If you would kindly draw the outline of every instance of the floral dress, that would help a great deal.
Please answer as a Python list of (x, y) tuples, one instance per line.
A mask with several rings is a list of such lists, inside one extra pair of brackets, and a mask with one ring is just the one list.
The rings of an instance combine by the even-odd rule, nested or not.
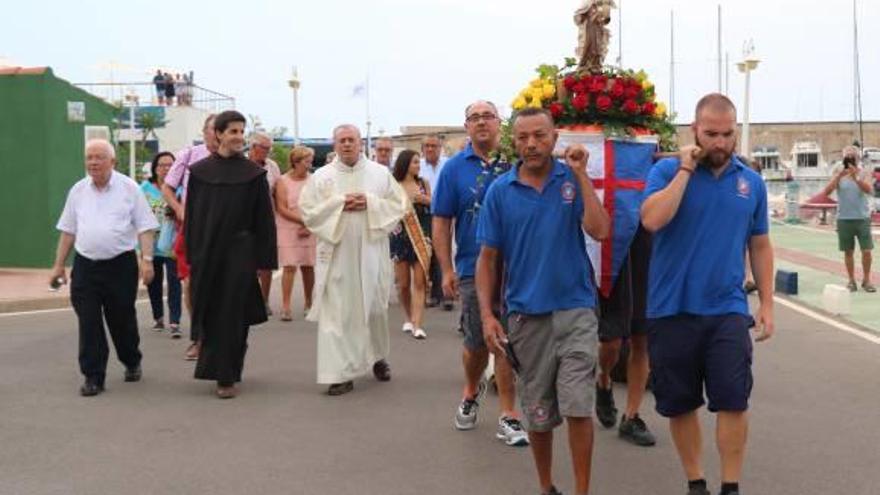
[[(392, 261), (414, 263), (418, 262), (418, 258), (414, 249), (411, 241), (401, 221), (397, 225), (390, 235), (390, 251)], [(431, 234), (431, 221), (430, 206), (421, 204), (413, 204), (420, 225), (425, 236), (430, 242)], [(424, 181), (419, 178), (418, 182), (420, 193), (426, 194), (427, 192)]]

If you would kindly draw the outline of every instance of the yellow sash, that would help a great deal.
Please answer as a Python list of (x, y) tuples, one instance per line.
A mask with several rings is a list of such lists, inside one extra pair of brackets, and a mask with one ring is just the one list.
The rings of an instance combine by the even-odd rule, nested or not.
[(432, 248), (429, 240), (425, 235), (422, 229), (417, 215), (414, 209), (410, 209), (401, 220), (422, 268), (427, 277), (429, 270)]

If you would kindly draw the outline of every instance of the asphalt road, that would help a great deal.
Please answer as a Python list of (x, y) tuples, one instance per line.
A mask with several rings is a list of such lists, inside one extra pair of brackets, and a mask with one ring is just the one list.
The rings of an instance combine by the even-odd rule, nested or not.
[[(428, 340), (416, 341), (399, 332), (399, 308), (392, 308), (392, 382), (380, 384), (369, 377), (356, 381), (354, 392), (334, 399), (323, 394), (325, 388), (315, 384), (315, 325), (304, 321), (300, 313), (292, 324), (272, 321), (253, 330), (240, 397), (226, 402), (212, 397), (213, 383), (193, 380), (191, 364), (182, 359), (186, 343), (148, 329), (148, 305), (140, 305), (144, 379), (138, 383), (122, 383), (123, 366), (111, 356), (105, 393), (95, 398), (80, 398), (75, 320), (70, 310), (0, 318), (0, 495), (61, 494), (371, 494), (538, 494), (529, 449), (507, 447), (494, 438), (498, 399), (490, 394), (484, 401), (477, 430), (456, 432), (452, 421), (461, 388), (460, 339), (454, 330), (457, 314), (430, 309), (427, 322)], [(785, 495), (820, 494), (878, 495), (880, 484), (880, 346), (839, 331), (777, 305), (778, 336), (756, 347), (752, 423), (742, 494)], [(684, 494), (684, 482), (665, 422), (654, 413), (650, 395), (642, 414), (659, 439), (655, 448), (638, 448), (617, 440), (616, 431), (597, 428), (594, 462), (594, 495)], [(570, 495), (572, 483), (564, 430), (558, 430), (555, 460), (557, 487)], [(713, 494), (719, 485), (711, 415), (705, 414), (706, 467)], [(624, 403), (625, 389), (615, 390), (618, 404)]]

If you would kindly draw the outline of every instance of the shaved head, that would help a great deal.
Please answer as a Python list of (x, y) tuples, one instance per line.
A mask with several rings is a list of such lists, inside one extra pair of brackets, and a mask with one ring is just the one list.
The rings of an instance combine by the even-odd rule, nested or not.
[(718, 93), (711, 93), (702, 97), (697, 103), (695, 113), (695, 121), (699, 121), (703, 111), (709, 111), (715, 113), (724, 113), (731, 112), (736, 118), (736, 108), (732, 101), (725, 95)]

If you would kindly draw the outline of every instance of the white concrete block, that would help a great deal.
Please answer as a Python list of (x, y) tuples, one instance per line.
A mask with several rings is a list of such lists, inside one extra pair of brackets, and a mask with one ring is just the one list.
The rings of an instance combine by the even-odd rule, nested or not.
[(851, 294), (847, 288), (843, 286), (835, 284), (826, 284), (823, 289), (822, 300), (823, 308), (829, 313), (837, 315), (846, 315), (850, 313), (850, 306)]

